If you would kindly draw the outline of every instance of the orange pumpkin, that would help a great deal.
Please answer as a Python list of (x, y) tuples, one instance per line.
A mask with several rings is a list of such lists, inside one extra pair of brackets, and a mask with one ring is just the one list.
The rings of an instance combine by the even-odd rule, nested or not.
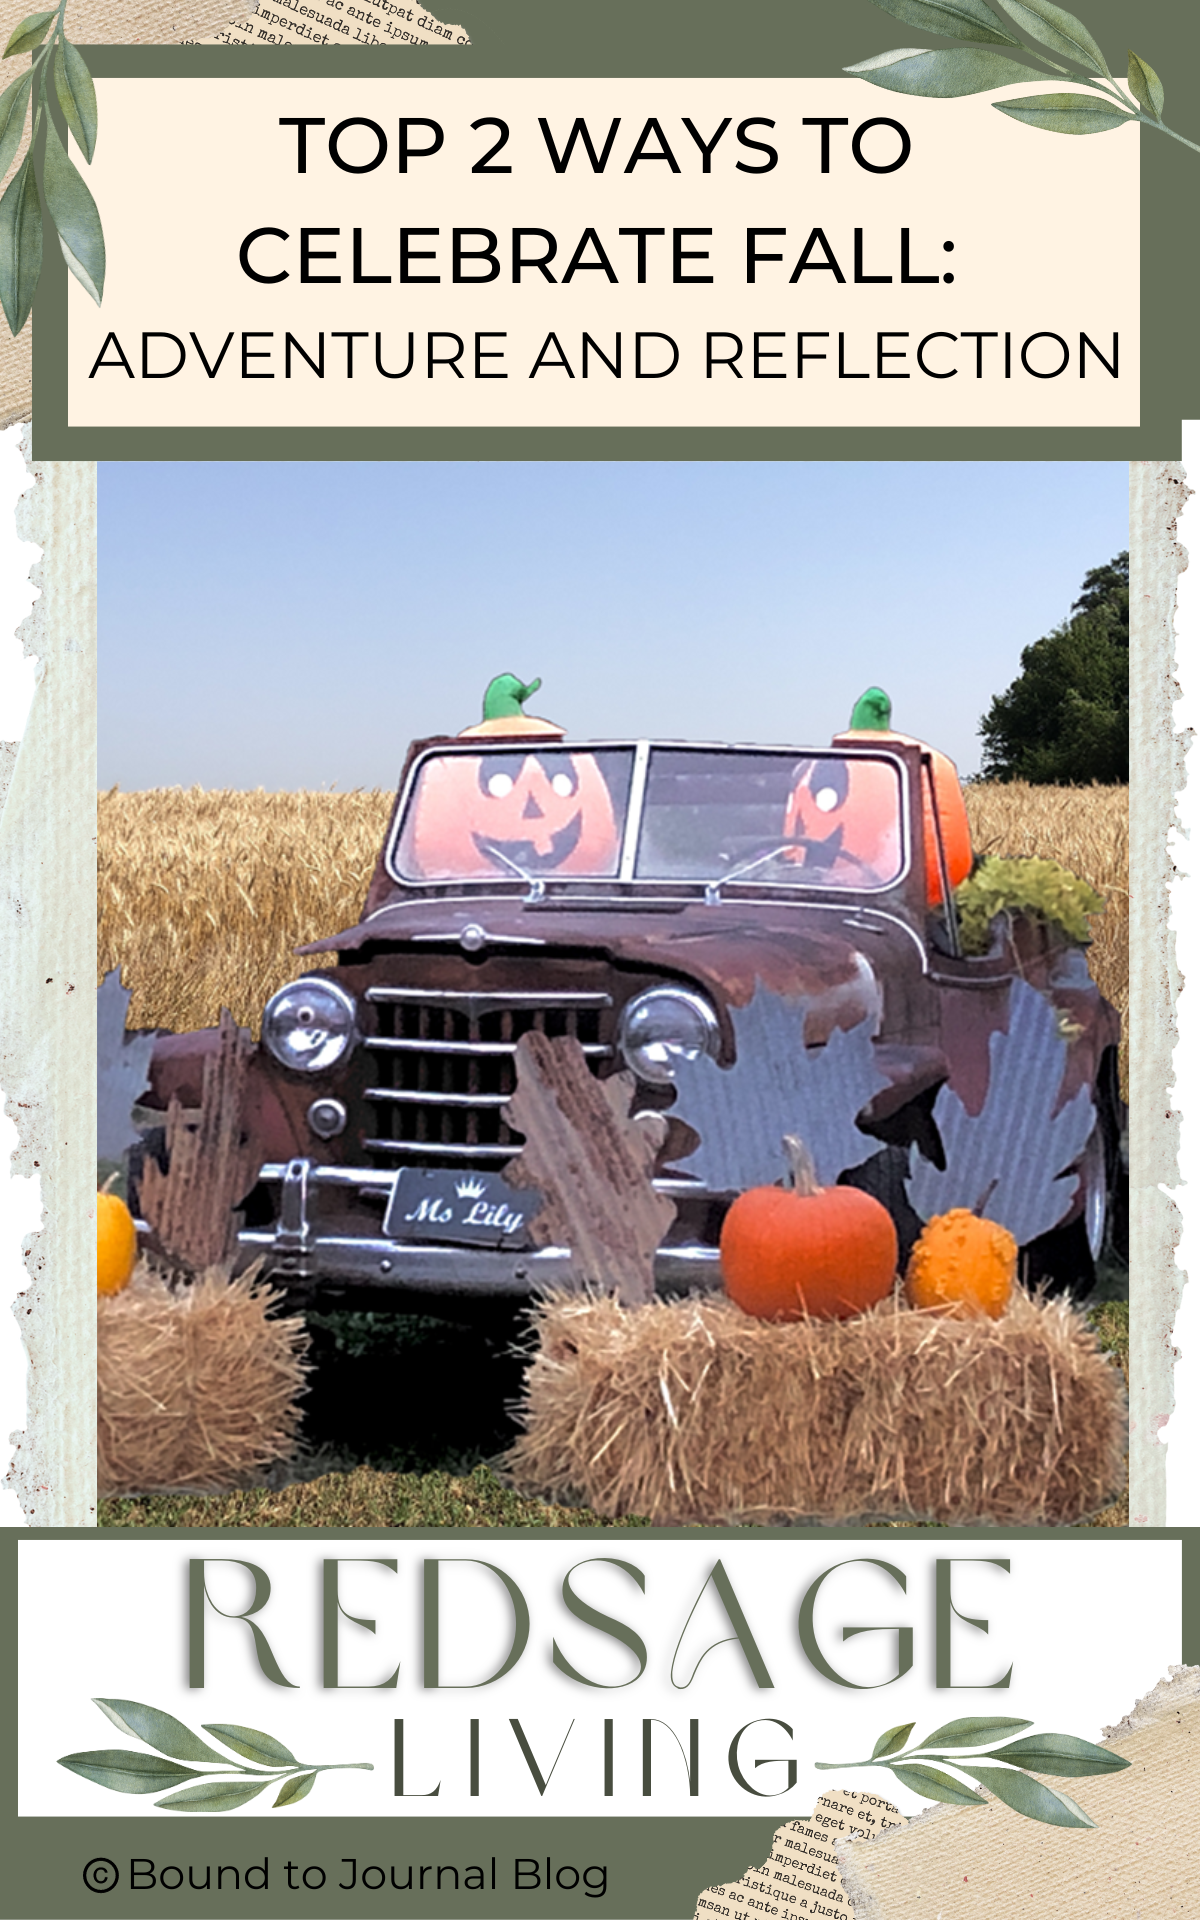
[(837, 1186), (822, 1189), (817, 1185), (810, 1157), (803, 1143), (788, 1135), (784, 1143), (791, 1161), (792, 1187), (754, 1188), (739, 1196), (726, 1214), (720, 1240), (720, 1260), (727, 1293), (744, 1311), (760, 1318), (778, 1320), (849, 1318), (875, 1305), (892, 1291), (898, 1256), (897, 1234), (891, 1216), (878, 1200), (857, 1188)]
[(828, 756), (802, 761), (786, 805), (784, 833), (805, 846), (805, 870), (811, 870), (815, 881), (838, 885), (884, 885), (894, 878), (900, 866), (899, 784), (893, 768), (881, 761), (843, 759)]
[[(946, 755), (911, 736), (890, 730), (858, 729), (835, 736), (833, 745), (854, 744), (886, 746), (890, 742), (915, 746), (931, 755), (933, 787), (951, 891), (970, 874), (973, 862), (970, 828), (963, 794), (955, 765)], [(931, 908), (941, 905), (942, 897), (937, 847), (937, 835), (928, 776), (921, 771), (923, 830), (927, 899)]]
[(97, 1290), (99, 1295), (111, 1295), (121, 1292), (130, 1282), (137, 1259), (137, 1238), (135, 1222), (125, 1202), (115, 1194), (102, 1189), (97, 1196), (96, 1222), (97, 1228)]
[(414, 818), (406, 835), (408, 860), (427, 879), (473, 878), (515, 873), (607, 875), (615, 871), (619, 850), (619, 836), (610, 792), (594, 755), (551, 751), (533, 752), (519, 747), (510, 752), (484, 755), (449, 755), (429, 761), (423, 770)]

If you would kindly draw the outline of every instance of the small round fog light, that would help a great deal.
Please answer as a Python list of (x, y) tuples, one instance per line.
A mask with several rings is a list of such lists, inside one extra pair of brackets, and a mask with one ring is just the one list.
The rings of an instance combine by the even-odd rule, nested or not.
[(307, 1117), (310, 1130), (321, 1139), (329, 1139), (341, 1134), (347, 1124), (347, 1111), (343, 1103), (336, 1099), (324, 1098), (313, 1101), (308, 1110)]

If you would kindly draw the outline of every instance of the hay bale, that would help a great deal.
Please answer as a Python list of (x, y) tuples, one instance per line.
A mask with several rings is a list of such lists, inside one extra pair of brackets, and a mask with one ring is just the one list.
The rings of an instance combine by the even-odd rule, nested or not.
[(855, 1319), (772, 1324), (751, 1318), (724, 1297), (658, 1302), (628, 1313), (612, 1299), (551, 1296), (534, 1311), (537, 1342), (519, 1415), (524, 1431), (505, 1462), (517, 1486), (583, 1500), (609, 1518), (634, 1513), (675, 1524), (916, 1518), (942, 1524), (1071, 1524), (1105, 1506), (1123, 1485), (1126, 1417), (1123, 1378), (1077, 1311), (1064, 1303), (1019, 1295), (1001, 1320), (955, 1320), (907, 1308), (898, 1297)]
[(278, 1294), (263, 1283), (255, 1269), (232, 1281), (226, 1269), (211, 1268), (188, 1287), (173, 1291), (143, 1260), (125, 1292), (98, 1301), (98, 1487), (100, 1494), (168, 1489), (226, 1490), (244, 1483), (248, 1475), (291, 1453), (299, 1422), (298, 1395), (303, 1392), (307, 1335), (302, 1319), (269, 1317)]

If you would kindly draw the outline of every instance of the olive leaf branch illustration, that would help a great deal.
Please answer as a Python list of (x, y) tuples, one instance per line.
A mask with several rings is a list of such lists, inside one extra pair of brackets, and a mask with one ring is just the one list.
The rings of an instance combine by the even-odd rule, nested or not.
[[(994, 1717), (971, 1717), (953, 1721), (937, 1729), (928, 1739), (906, 1747), (915, 1722), (897, 1726), (880, 1735), (869, 1759), (853, 1763), (815, 1763), (820, 1770), (872, 1767), (889, 1769), (900, 1783), (925, 1798), (957, 1805), (984, 1805), (984, 1796), (930, 1762), (948, 1764), (980, 1784), (1015, 1811), (1032, 1820), (1063, 1827), (1090, 1828), (1097, 1824), (1065, 1793), (1048, 1787), (1029, 1772), (1072, 1778), (1126, 1769), (1131, 1763), (1110, 1750), (1073, 1736), (1049, 1733), (1011, 1741), (997, 1748), (987, 1744), (998, 1736), (1024, 1732), (1035, 1723), (1028, 1720)], [(998, 1766), (979, 1766), (979, 1759), (1003, 1763)], [(962, 1751), (986, 1748), (963, 1759)]]
[[(1027, 124), (1058, 133), (1077, 135), (1097, 133), (1132, 123), (1150, 126), (1200, 153), (1200, 146), (1164, 125), (1164, 88), (1153, 68), (1130, 49), (1126, 79), (1137, 110), (1115, 82), (1098, 43), (1078, 17), (1048, 0), (1003, 0), (1006, 21), (984, 0), (871, 0), (881, 10), (918, 29), (974, 44), (942, 49), (902, 48), (879, 54), (842, 70), (887, 90), (925, 97), (954, 98), (1033, 79), (1060, 75), (1091, 91), (1043, 94), (992, 102), (995, 109)], [(991, 50), (995, 46), (1015, 47), (1040, 63), (1036, 68)], [(1015, 25), (1028, 39), (1009, 30)]]
[[(66, 126), (90, 165), (97, 134), (97, 106), (93, 81), (80, 52), (64, 35), (66, 0), (55, 9), (26, 16), (12, 32), (1, 58), (32, 51), (32, 65), (0, 94), (0, 179), (6, 173), (20, 145), (32, 98), (35, 104), (29, 149), (0, 201), (0, 300), (13, 337), (22, 331), (32, 305), (42, 265), (43, 207), (56, 232), (68, 267), (99, 306), (102, 297), (105, 273), (105, 248), (99, 215), (92, 195), (69, 156), (50, 109), (49, 85)], [(40, 149), (40, 193), (35, 161)]]
[[(373, 1762), (315, 1764), (298, 1761), (288, 1748), (268, 1734), (236, 1724), (204, 1723), (204, 1730), (251, 1765), (245, 1765), (217, 1751), (171, 1715), (138, 1702), (96, 1698), (94, 1703), (119, 1730), (155, 1750), (147, 1755), (135, 1749), (108, 1749), (70, 1754), (59, 1759), (58, 1764), (102, 1786), (118, 1792), (146, 1794), (172, 1788), (155, 1806), (182, 1812), (227, 1812), (246, 1803), (272, 1785), (280, 1788), (272, 1807), (291, 1806), (309, 1795), (318, 1773), (335, 1770), (373, 1770)], [(199, 1767), (181, 1763), (215, 1761), (217, 1767)], [(214, 1777), (218, 1772), (232, 1777), (221, 1779)]]

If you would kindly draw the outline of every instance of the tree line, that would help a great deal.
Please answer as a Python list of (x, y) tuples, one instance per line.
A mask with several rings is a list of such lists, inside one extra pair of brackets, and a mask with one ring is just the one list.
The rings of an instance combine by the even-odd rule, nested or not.
[(1023, 780), (1039, 784), (1125, 784), (1129, 779), (1129, 555), (1125, 551), (1087, 574), (1067, 619), (1045, 636), (1022, 649), (1020, 674), (1005, 691), (995, 697), (979, 725), (983, 741), (982, 778), (1002, 781)]

